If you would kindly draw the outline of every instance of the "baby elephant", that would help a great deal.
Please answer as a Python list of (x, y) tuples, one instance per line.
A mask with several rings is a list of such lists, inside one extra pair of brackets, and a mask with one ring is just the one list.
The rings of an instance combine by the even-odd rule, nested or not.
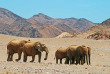
[(66, 58), (66, 49), (64, 48), (59, 48), (55, 53), (56, 60), (56, 64), (58, 64), (58, 59), (60, 59), (60, 64), (62, 64), (62, 59), (65, 58)]

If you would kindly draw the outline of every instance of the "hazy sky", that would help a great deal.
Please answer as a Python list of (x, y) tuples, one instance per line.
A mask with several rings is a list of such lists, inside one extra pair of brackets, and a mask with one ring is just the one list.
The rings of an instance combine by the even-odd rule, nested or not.
[(0, 0), (0, 7), (3, 8), (7, 9), (24, 18), (29, 18), (36, 14), (41, 13), (42, 13), (54, 18), (72, 18), (70, 17), (79, 18), (86, 18), (86, 19), (91, 21), (95, 23), (100, 23), (105, 20), (109, 18), (110, 18), (110, 0)]

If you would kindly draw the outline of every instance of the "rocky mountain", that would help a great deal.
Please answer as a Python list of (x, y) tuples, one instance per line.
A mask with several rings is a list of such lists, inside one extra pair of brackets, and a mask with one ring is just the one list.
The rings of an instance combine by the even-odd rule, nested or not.
[(35, 28), (31, 27), (32, 23), (29, 22), (25, 19), (15, 14), (10, 11), (3, 8), (0, 8), (0, 33), (2, 34), (13, 35), (18, 36), (33, 37), (41, 37), (40, 33), (36, 30), (38, 29), (33, 29)]
[[(93, 26), (97, 25), (83, 18), (80, 19), (72, 18), (59, 19), (55, 19), (41, 13), (37, 14), (39, 15), (35, 15), (27, 20), (29, 21), (30, 21), (30, 22), (35, 24), (36, 23), (38, 22), (44, 24), (44, 25), (47, 24), (51, 24), (57, 26), (62, 25), (66, 26), (65, 25), (69, 27), (71, 27), (71, 29), (77, 30), (79, 32), (83, 32), (92, 27)], [(69, 30), (68, 32), (70, 32)]]
[(4, 24), (9, 24), (9, 25), (13, 23), (16, 19), (19, 19), (23, 18), (19, 16), (6, 9), (2, 8), (0, 8), (0, 22), (2, 22)]
[(28, 19), (25, 19), (17, 15), (12, 12), (7, 10), (8, 9), (0, 8), (0, 33), (3, 34), (12, 35), (16, 36), (29, 37), (53, 37), (59, 35), (61, 32), (62, 34), (62, 31), (51, 25), (47, 24), (44, 25), (39, 23), (33, 24), (30, 22), (26, 20)]
[(12, 35), (26, 37), (44, 37), (46, 38), (51, 37), (55, 37), (59, 35), (64, 32), (68, 32), (71, 33), (69, 32), (74, 33), (72, 32), (77, 33), (82, 32), (86, 30), (95, 25), (96, 24), (94, 24), (91, 22), (85, 19), (68, 18), (64, 19), (55, 19), (41, 13), (37, 14), (39, 15), (34, 15), (34, 16), (28, 19), (23, 18), (6, 9), (2, 8), (0, 8), (0, 34), (3, 34)]
[(105, 39), (110, 39), (110, 19), (108, 19), (106, 20), (100, 24), (91, 28), (78, 36), (81, 36), (79, 37), (84, 36), (86, 38), (90, 39), (101, 40), (99, 39), (103, 39), (107, 40)]

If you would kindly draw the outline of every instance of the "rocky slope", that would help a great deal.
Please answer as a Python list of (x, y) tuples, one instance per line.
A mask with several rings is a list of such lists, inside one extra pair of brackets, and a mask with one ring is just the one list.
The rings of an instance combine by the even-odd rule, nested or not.
[(59, 35), (64, 32), (70, 32), (77, 33), (82, 32), (86, 30), (95, 25), (96, 24), (94, 24), (91, 22), (85, 19), (68, 18), (64, 19), (55, 19), (41, 13), (40, 13), (37, 15), (35, 15), (29, 19), (25, 19), (21, 17), (6, 9), (2, 8), (0, 8), (0, 34), (4, 34), (17, 36), (28, 37), (44, 37), (46, 38), (51, 37), (55, 37)]
[[(80, 32), (84, 32), (85, 31), (93, 26), (97, 25), (83, 18), (80, 19), (72, 18), (59, 19), (55, 19), (41, 13), (37, 14), (39, 15), (34, 15), (34, 16), (28, 19), (28, 21), (29, 21), (33, 23), (37, 23), (38, 22), (44, 24), (50, 24), (58, 26), (60, 25), (64, 25), (65, 27), (65, 25), (71, 27), (70, 30), (71, 28), (75, 30), (72, 31), (76, 30)], [(68, 32), (70, 32), (69, 30)]]
[(20, 19), (23, 18), (19, 16), (6, 9), (2, 8), (0, 8), (0, 24), (2, 22), (4, 24), (9, 24), (9, 25), (13, 23), (16, 19)]
[(106, 20), (99, 25), (97, 26), (95, 26), (91, 28), (85, 32), (81, 34), (79, 34), (79, 37), (83, 36), (84, 37), (89, 39), (93, 39), (97, 40), (102, 39), (110, 39), (110, 19), (108, 19)]

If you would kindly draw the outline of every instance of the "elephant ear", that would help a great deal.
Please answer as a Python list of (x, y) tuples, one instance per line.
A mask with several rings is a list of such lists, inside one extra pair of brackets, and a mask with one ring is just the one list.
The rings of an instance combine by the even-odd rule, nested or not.
[(45, 44), (41, 44), (41, 48), (42, 46), (41, 50), (42, 52), (45, 51), (46, 47), (46, 45)]
[(38, 48), (35, 44), (34, 48), (38, 51), (41, 52), (40, 48)]

